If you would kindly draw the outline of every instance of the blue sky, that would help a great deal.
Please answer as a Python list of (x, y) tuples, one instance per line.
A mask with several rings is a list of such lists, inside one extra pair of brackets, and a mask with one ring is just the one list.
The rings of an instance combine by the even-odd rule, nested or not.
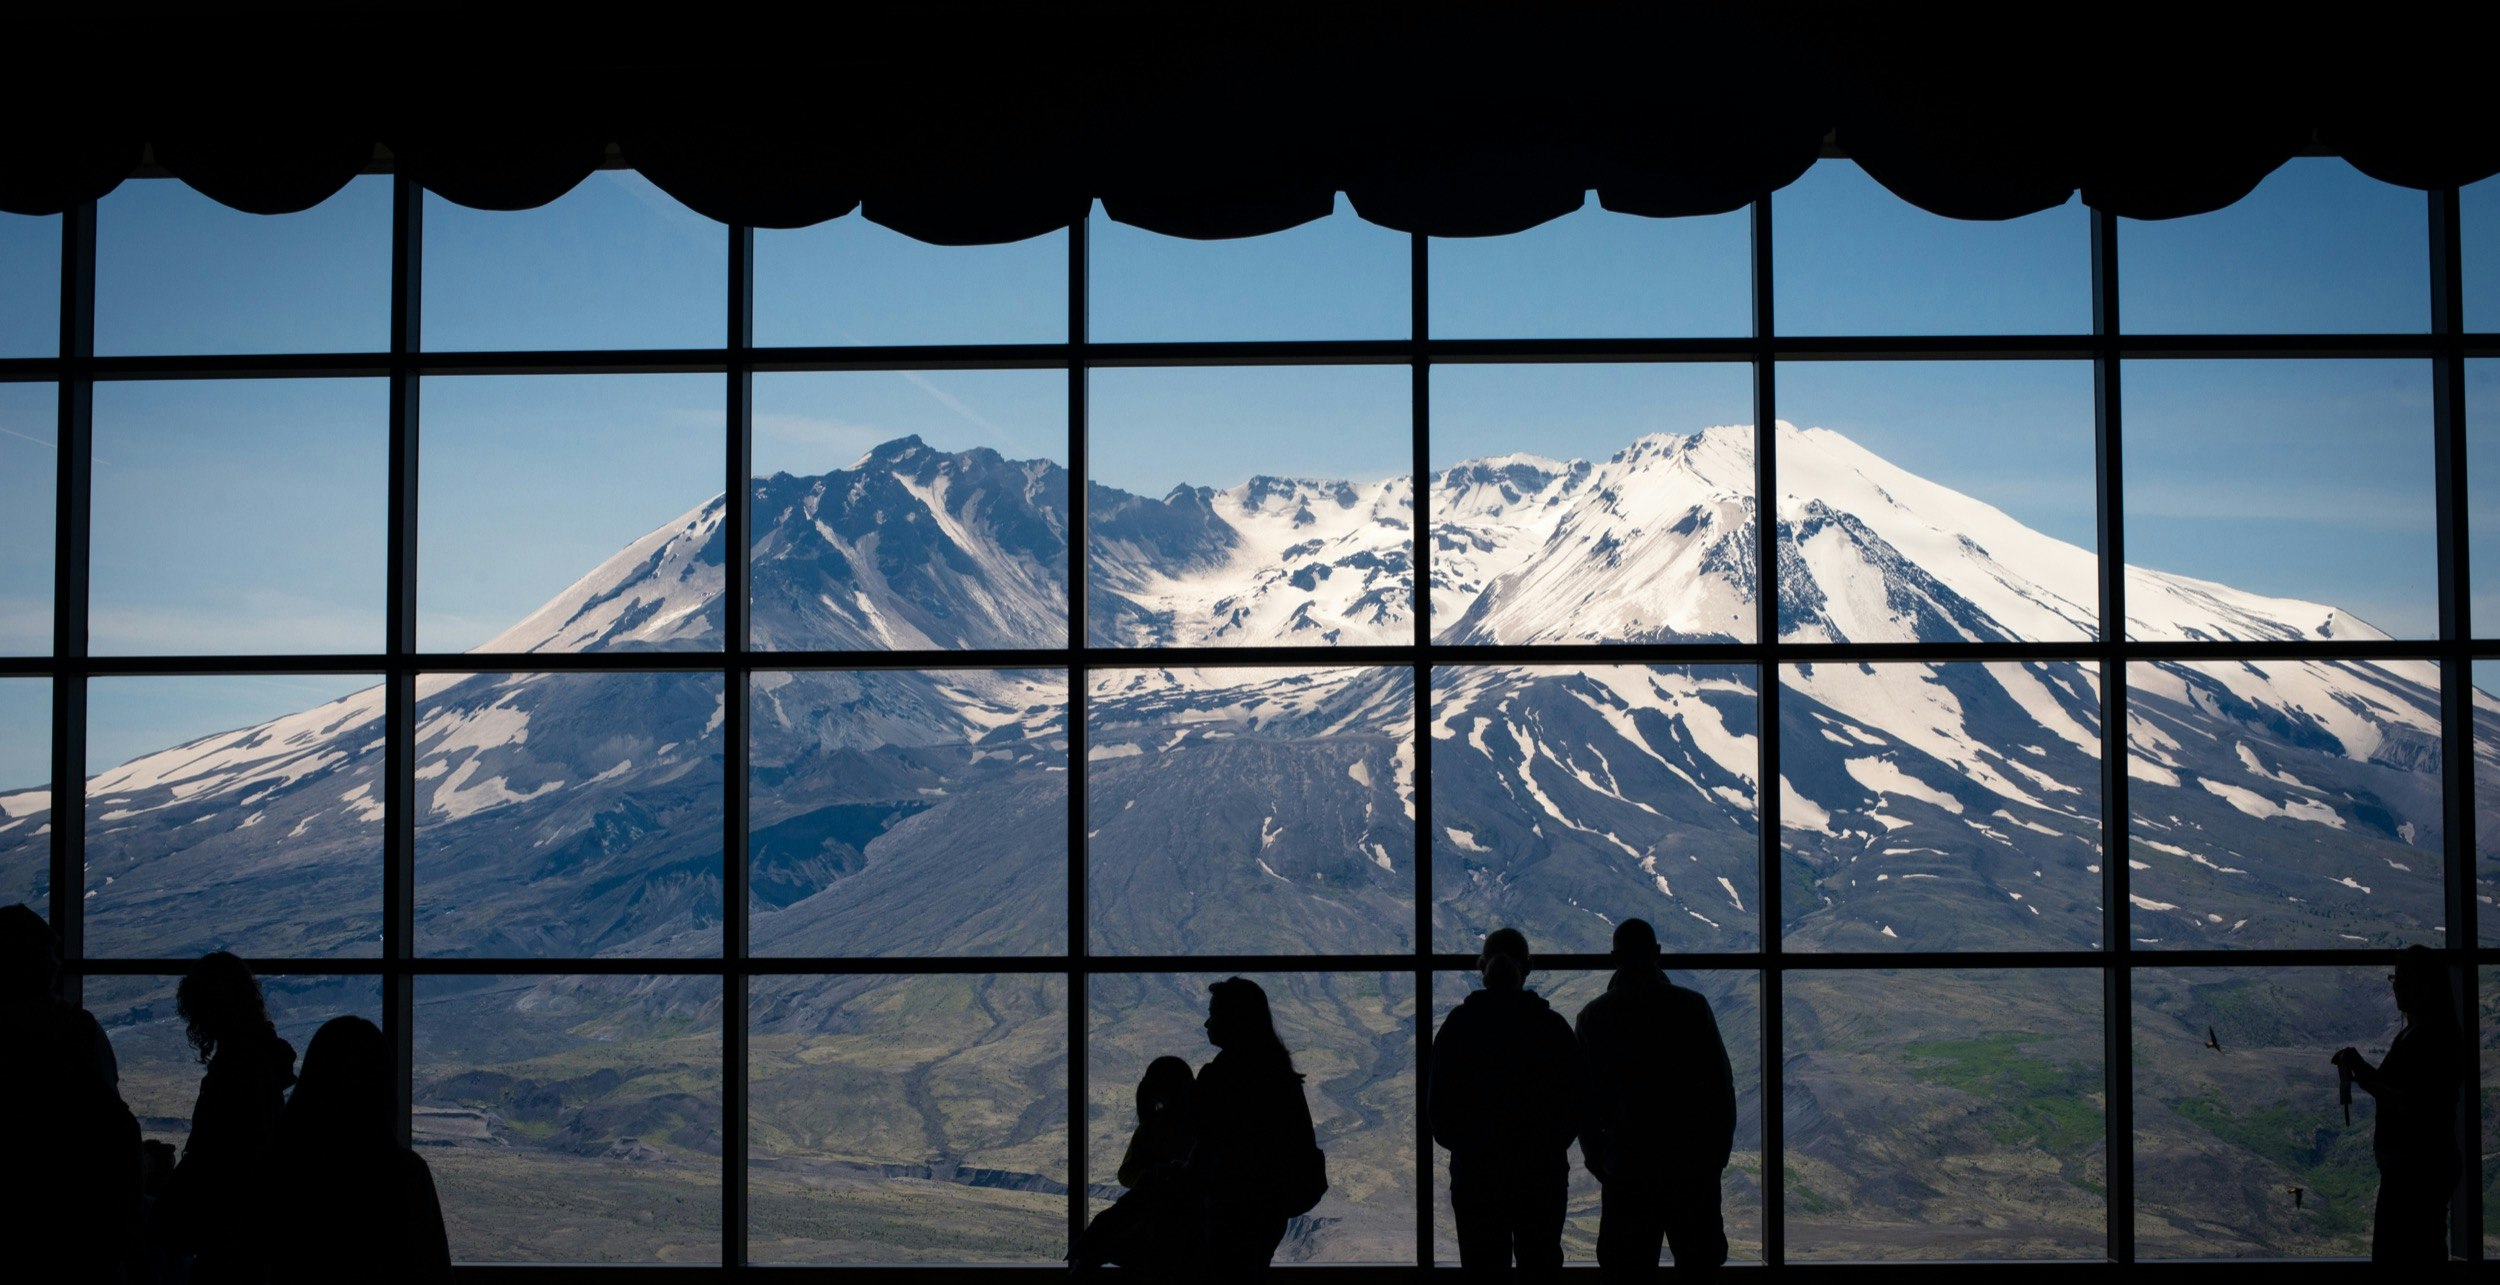
[(363, 176), (317, 207), (279, 219), (230, 210), (180, 182), (126, 181), (97, 204), (96, 351), (103, 355), (262, 352), (377, 351), (388, 347), (392, 180), (385, 176)]
[(0, 384), (0, 655), (47, 654), (51, 649), (52, 550), (54, 541), (57, 415), (57, 396), (53, 386), (44, 384)]
[(2090, 329), (2089, 223), (2079, 198), (2055, 209), (2000, 223), (1966, 222), (1928, 214), (1894, 197), (1850, 161), (1821, 162), (1773, 197), (1775, 326), (1779, 333), (1799, 335), (1904, 334), (2078, 333)]
[(2461, 267), (2465, 280), (2465, 324), (2470, 331), (2500, 331), (2500, 177), (2493, 177), (2462, 190), (2460, 197), (2464, 242)]
[(37, 217), (0, 213), (0, 357), (52, 356), (58, 351), (60, 252), (60, 220), (57, 216)]
[[(379, 620), (381, 397), (364, 381), (117, 384), (98, 395), (98, 647), (360, 648)], [(2399, 633), (2429, 627), (2427, 381), (2381, 362), (2131, 362), (2126, 376), (2132, 555), (2144, 564), (2342, 604)], [(632, 539), (719, 492), (723, 390), (716, 376), (433, 378), (424, 390), (421, 643), (455, 649), (490, 637)], [(480, 213), (428, 198), (424, 343), (432, 349), (716, 345), (725, 332), (726, 235), (629, 172), (608, 172), (536, 212)], [(366, 178), (311, 212), (271, 219), (232, 214), (171, 181), (127, 183), (99, 206), (98, 349), (107, 352), (354, 350), (384, 343), (388, 181)], [(1782, 332), (2079, 332), (2089, 327), (2087, 216), (2079, 203), (2001, 224), (1956, 223), (1899, 203), (1848, 162), (1825, 163), (1773, 199)], [(2327, 160), (2297, 160), (2237, 207), (2186, 221), (2120, 226), (2125, 319), (2139, 330), (2420, 329), (2424, 201)], [(2029, 363), (1789, 363), (1779, 370), (1783, 418), (1828, 426), (2066, 539), (2091, 543), (2088, 388), (2079, 366)], [(1713, 335), (1747, 329), (1747, 216), (1661, 222), (1605, 213), (1594, 205), (1516, 238), (1431, 243), (1430, 324), (1444, 336)], [(1090, 385), (1095, 480), (1156, 495), (1181, 481), (1229, 486), (1258, 471), (1379, 477), (1407, 467), (1408, 377), (1403, 368), (1097, 370)], [(1094, 339), (1403, 338), (1409, 331), (1410, 240), (1358, 220), (1340, 200), (1337, 214), (1272, 237), (1214, 244), (1163, 238), (1096, 217), (1088, 227)], [(1065, 233), (992, 248), (927, 247), (852, 216), (811, 229), (757, 233), (756, 337), (765, 344), (1050, 342), (1067, 327)], [(1064, 374), (1006, 371), (757, 376), (757, 469), (836, 468), (891, 435), (1066, 460)], [(1437, 368), (1432, 463), (1508, 449), (1601, 456), (1641, 432), (1752, 418), (1745, 371), (1733, 365)], [(49, 562), (50, 390), (0, 385), (0, 651), (40, 649)], [(0, 355), (52, 351), (59, 221), (0, 215)], [(2469, 325), (2500, 328), (2500, 179), (2465, 193)], [(194, 734), (306, 692), (242, 693), (186, 680), (144, 698), (162, 716), (198, 710)], [(2500, 535), (2479, 562), (2478, 585), (2500, 585)], [(2477, 405), (2500, 400), (2487, 366), (2476, 373)]]
[(721, 494), (725, 485), (724, 383), (709, 375), (553, 376), (432, 376), (421, 389), (418, 645), (422, 650), (455, 651), (475, 647), (511, 626), (642, 535)]
[(97, 654), (375, 651), (384, 645), (388, 419), (387, 382), (379, 379), (113, 382), (97, 386), (95, 400), (89, 640)]
[(2147, 361), (2128, 363), (2122, 379), (2129, 562), (2218, 581), (2243, 589), (2340, 606), (2398, 637), (2434, 637), (2437, 625), (2430, 367), (2428, 361)]
[(986, 446), (1014, 459), (1044, 458), (1067, 464), (1068, 374), (1063, 370), (772, 372), (755, 376), (752, 463), (758, 476), (784, 472), (808, 476), (847, 467), (872, 447), (901, 436), (918, 435), (933, 446), (957, 451)]

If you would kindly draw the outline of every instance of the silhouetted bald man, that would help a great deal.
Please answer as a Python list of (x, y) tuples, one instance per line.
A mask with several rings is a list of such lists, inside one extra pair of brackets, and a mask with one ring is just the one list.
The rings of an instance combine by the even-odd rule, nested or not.
[(1613, 934), (1614, 975), (1606, 993), (1582, 1009), (1576, 1030), (1591, 1080), (1592, 1108), (1580, 1134), (1584, 1160), (1604, 1187), (1597, 1259), (1608, 1279), (1646, 1280), (1656, 1272), (1662, 1242), (1671, 1249), (1680, 1278), (1714, 1280), (1728, 1253), (1721, 1208), (1720, 1176), (1731, 1155), (1736, 1113), (1731, 1066), (1711, 1009), (1700, 994), (1667, 981), (1653, 928), (1641, 919), (1625, 920)]

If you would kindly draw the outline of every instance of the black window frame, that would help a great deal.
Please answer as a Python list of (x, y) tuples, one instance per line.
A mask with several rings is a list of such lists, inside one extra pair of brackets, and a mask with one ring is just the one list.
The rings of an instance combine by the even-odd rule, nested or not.
[[(817, 974), (1042, 973), (1066, 978), (1070, 1233), (1085, 1219), (1088, 978), (1096, 973), (1357, 971), (1412, 974), (1417, 1091), (1433, 1031), (1435, 977), (1472, 971), (1473, 957), (1432, 951), (1432, 668), (1442, 665), (1701, 663), (1752, 666), (1759, 698), (1757, 949), (1674, 956), (1673, 966), (1754, 972), (1760, 993), (1764, 1263), (1786, 1269), (1783, 1186), (1782, 979), (1787, 970), (2096, 969), (2102, 977), (2106, 1090), (2107, 1264), (2134, 1267), (2132, 969), (2392, 964), (2395, 951), (2364, 948), (2135, 951), (2122, 911), (2106, 910), (2099, 950), (1786, 954), (1779, 925), (1779, 667), (1806, 661), (2083, 661), (2101, 672), (2102, 849), (2123, 853), (2129, 813), (2125, 738), (2128, 664), (2156, 660), (2435, 660), (2441, 667), (2446, 942), (2439, 949), (2461, 996), (2472, 1089), (2481, 1093), (2479, 971), (2500, 965), (2500, 949), (2481, 944), (2475, 880), (2472, 662), (2500, 658), (2500, 641), (2476, 639), (2467, 562), (2466, 362), (2500, 356), (2500, 334), (2464, 331), (2459, 190), (2427, 193), (2431, 318), (2421, 333), (2132, 335), (2120, 325), (2117, 216), (2090, 209), (2091, 330), (2069, 335), (1798, 336), (1779, 333), (1773, 313), (1772, 195), (1750, 206), (1752, 329), (1743, 337), (1436, 341), (1429, 333), (1430, 237), (1410, 234), (1411, 333), (1403, 340), (1091, 343), (1087, 335), (1087, 223), (1068, 230), (1068, 336), (1056, 343), (760, 348), (753, 340), (754, 228), (728, 229), (727, 342), (720, 349), (431, 352), (419, 348), (425, 190), (401, 175), (394, 182), (389, 351), (368, 353), (97, 357), (94, 352), (96, 204), (63, 214), (59, 350), (53, 357), (0, 359), (0, 380), (58, 386), (54, 639), (50, 656), (0, 658), (0, 675), (51, 682), (52, 847), (49, 919), (62, 938), (72, 993), (84, 977), (179, 974), (188, 959), (87, 957), (81, 902), (88, 680), (129, 675), (382, 673), (386, 690), (383, 950), (377, 959), (254, 958), (257, 971), (379, 977), (405, 1136), (411, 1095), (412, 982), (428, 975), (631, 973), (723, 978), (721, 1267), (681, 1270), (731, 1275), (747, 1267), (747, 1000), (749, 978)], [(1775, 594), (1760, 594), (1753, 643), (1684, 645), (1448, 646), (1433, 643), (1429, 610), (1414, 610), (1412, 641), (1394, 646), (1119, 649), (1087, 641), (1084, 511), (1088, 372), (1125, 367), (1350, 364), (1409, 368), (1413, 476), (1428, 478), (1432, 367), (1456, 364), (1710, 362), (1750, 365), (1756, 426), (1775, 424), (1780, 363), (1851, 360), (2059, 360), (2090, 364), (2094, 387), (2101, 631), (2091, 642), (1970, 644), (1782, 643)], [(991, 651), (838, 652), (754, 650), (747, 630), (749, 559), (727, 558), (724, 650), (503, 656), (420, 652), (416, 644), (418, 457), (423, 377), (446, 374), (701, 373), (726, 381), (725, 492), (745, 495), (751, 475), (753, 376), (776, 371), (1020, 368), (1066, 372), (1071, 494), (1069, 638), (1065, 647)], [(1391, 666), (1413, 671), (1417, 755), (1412, 950), (1362, 955), (1094, 956), (1087, 947), (1085, 698), (1089, 673), (1144, 663), (1162, 666)], [(1067, 953), (1047, 956), (750, 957), (746, 874), (749, 680), (758, 670), (1057, 669), (1070, 680)], [(413, 863), (416, 678), (423, 673), (513, 671), (719, 673), (725, 681), (723, 955), (699, 960), (438, 958), (415, 951)], [(2440, 633), (2432, 640), (2217, 643), (2125, 639), (2121, 380), (2130, 363), (2195, 358), (2288, 359), (2343, 357), (2421, 358), (2432, 369)], [(93, 388), (123, 380), (377, 377), (390, 381), (386, 649), (361, 654), (96, 657), (86, 639)], [(1417, 1111), (1415, 1268), (1434, 1265), (1434, 1158)], [(2452, 1220), (2452, 1253), (2484, 1262), (2481, 1188), (2463, 1182)], [(1416, 487), (1414, 580), (1420, 605), (1430, 586), (1429, 492)], [(1755, 494), (1776, 496), (1777, 435), (1757, 432)], [(2128, 862), (2103, 859), (2103, 907), (2128, 906)], [(727, 547), (750, 547), (748, 505), (726, 504)], [(1775, 548), (1776, 504), (1757, 504), (1757, 549)], [(1600, 968), (1601, 955), (1552, 955), (1542, 968)], [(549, 1279), (581, 1268), (492, 1268)]]

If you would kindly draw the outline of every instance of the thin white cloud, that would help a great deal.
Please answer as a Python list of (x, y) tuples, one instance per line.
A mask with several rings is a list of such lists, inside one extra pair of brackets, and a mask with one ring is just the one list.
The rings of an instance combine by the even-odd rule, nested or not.
[(958, 397), (942, 388), (919, 372), (900, 371), (904, 378), (954, 414), (988, 434), (993, 441), (1001, 442), (1008, 441), (1010, 433), (972, 408)]

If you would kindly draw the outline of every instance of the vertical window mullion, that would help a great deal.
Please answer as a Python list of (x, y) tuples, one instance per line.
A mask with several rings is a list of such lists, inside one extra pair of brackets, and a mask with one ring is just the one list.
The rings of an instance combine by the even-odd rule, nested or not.
[(2121, 370), (2117, 353), (2122, 320), (2119, 308), (2116, 216), (2098, 209), (2091, 211), (2091, 257), (2093, 318), (2101, 715), (2103, 970), (2105, 1176), (2108, 1258), (2123, 1267), (2134, 1262), (2132, 979), (2130, 974), (2129, 813), (2126, 723), (2126, 625), (2122, 474)]
[(410, 1140), (413, 1110), (413, 1011), (415, 688), (419, 482), (420, 381), (412, 359), (421, 344), (423, 190), (412, 178), (393, 178), (387, 515), (386, 618), (383, 891), (383, 1026), (392, 1049), (395, 1103), (394, 1130), (403, 1146)]
[(56, 397), (56, 426), (53, 680), (51, 684), (51, 825), (49, 918), (70, 968), (63, 980), (71, 1003), (81, 1002), (82, 982), (76, 964), (84, 959), (84, 876), (89, 548), (92, 471), (93, 344), (96, 216), (94, 202), (88, 200), (63, 213), (59, 324), (60, 381)]
[[(2451, 187), (2427, 194), (2431, 329), (2435, 348), (2432, 375), (2441, 657), (2444, 886), (2447, 945), (2470, 952), (2481, 943), (2476, 887), (2477, 845), (2475, 798), (2473, 635), (2469, 517), (2471, 510), (2463, 333), (2462, 240), (2459, 191)], [(2462, 1155), (2479, 1154), (2479, 1093), (2483, 1075), (2478, 971), (2469, 953), (2451, 972), (2466, 1061), (2456, 1127)], [(2482, 1201), (2474, 1184), (2460, 1181), (2451, 1204), (2451, 1253), (2468, 1261), (2480, 1261), (2483, 1246)]]
[(1759, 1056), (1763, 1262), (1776, 1272), (1785, 1260), (1784, 1192), (1783, 986), (1779, 911), (1781, 895), (1779, 684), (1778, 521), (1774, 261), (1772, 197), (1766, 192), (1751, 209), (1752, 364), (1755, 430), (1756, 649), (1761, 661), (1757, 669), (1757, 947), (1763, 964), (1759, 976)]
[(1088, 250), (1090, 208), (1069, 227), (1067, 347), (1068, 552), (1067, 721), (1067, 813), (1066, 998), (1069, 1242), (1072, 1248), (1085, 1229), (1089, 1207), (1088, 1122), (1089, 1081), (1088, 1018), (1089, 1006), (1087, 890), (1087, 715), (1088, 665), (1086, 504), (1090, 469), (1088, 450)]
[(749, 1088), (750, 977), (747, 971), (750, 921), (748, 887), (751, 656), (748, 624), (751, 574), (749, 519), (752, 477), (753, 228), (735, 225), (728, 230), (726, 404), (723, 515), (723, 794), (722, 951), (724, 962), (722, 1010), (722, 1266), (733, 1272), (746, 1266), (748, 1256)]

